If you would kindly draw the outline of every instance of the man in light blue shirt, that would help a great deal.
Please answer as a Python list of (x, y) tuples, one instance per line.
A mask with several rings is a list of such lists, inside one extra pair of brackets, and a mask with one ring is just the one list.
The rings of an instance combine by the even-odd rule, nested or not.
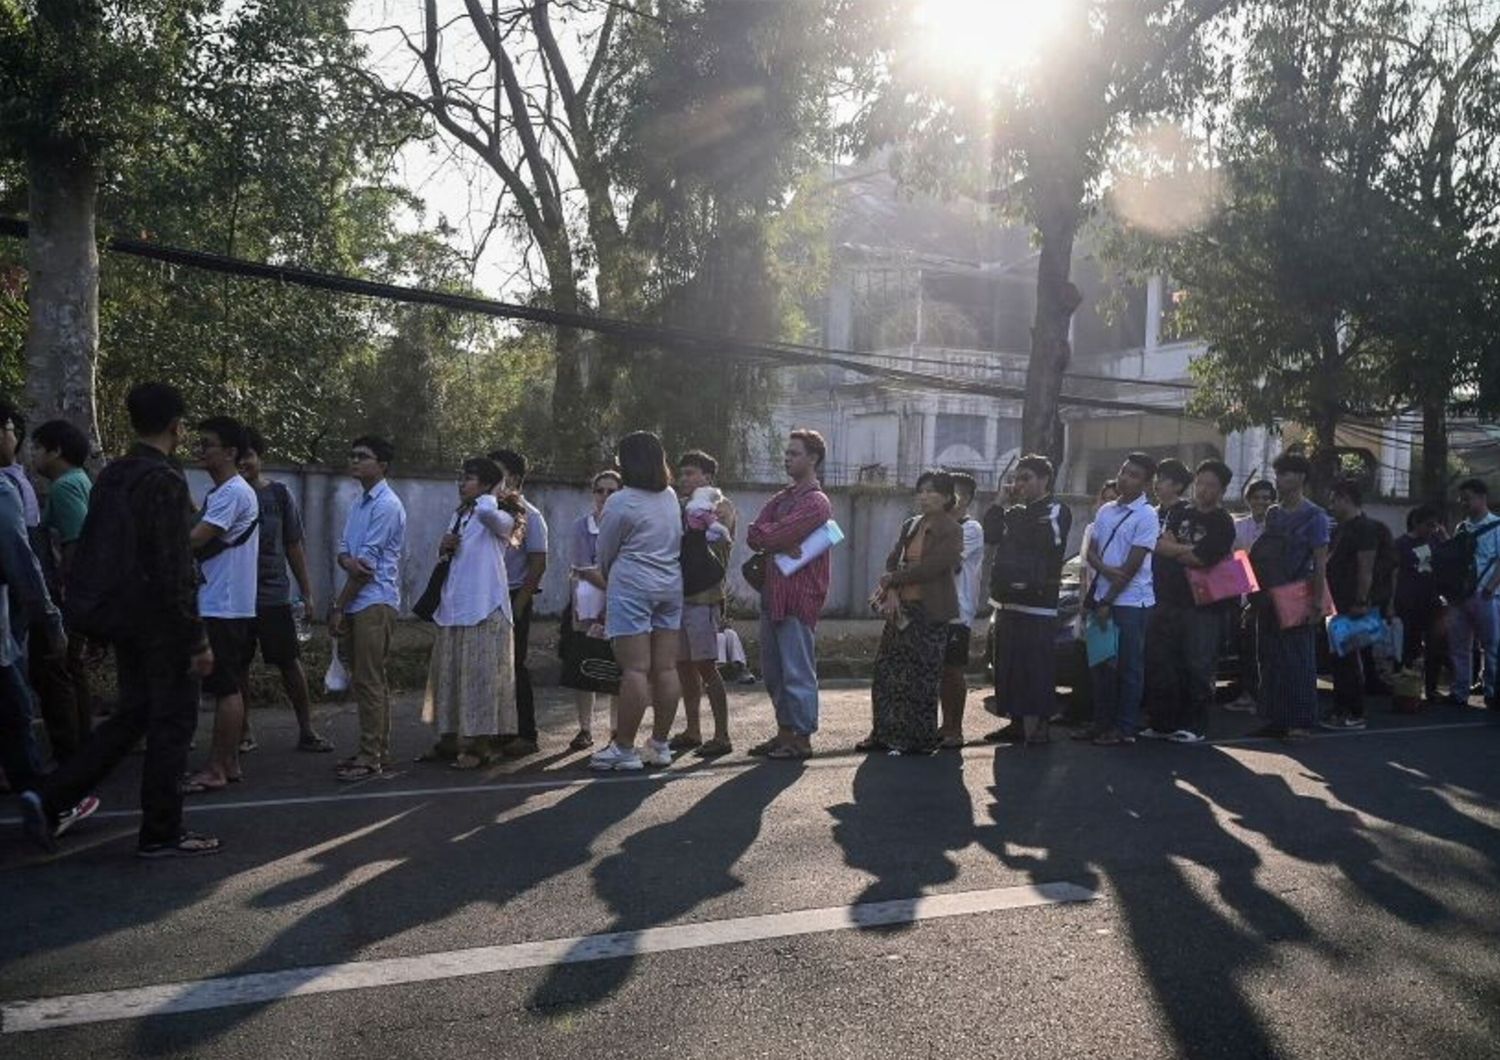
[(1492, 709), (1500, 708), (1500, 681), (1496, 678), (1500, 665), (1500, 586), (1500, 516), (1490, 511), (1488, 487), (1483, 480), (1475, 478), (1460, 483), (1458, 496), (1467, 516), (1455, 531), (1474, 535), (1476, 589), (1471, 597), (1448, 608), (1448, 628), (1453, 702), (1467, 704), (1471, 688), (1473, 647), (1477, 638), (1483, 662), (1483, 692), (1486, 705)]
[(352, 441), (348, 455), (350, 472), (364, 490), (349, 512), (338, 556), (338, 564), (348, 578), (330, 613), (330, 632), (344, 640), (360, 722), (359, 752), (339, 765), (337, 779), (350, 783), (380, 774), (390, 764), (390, 698), (385, 669), (400, 601), (400, 561), (405, 539), (406, 511), (386, 479), (395, 448), (382, 438), (366, 435)]
[(1146, 626), (1155, 602), (1151, 556), (1160, 535), (1160, 523), (1145, 494), (1155, 475), (1156, 463), (1146, 454), (1135, 453), (1128, 456), (1118, 476), (1119, 498), (1099, 508), (1093, 528), (1087, 563), (1098, 573), (1091, 590), (1092, 620), (1103, 629), (1113, 623), (1119, 630), (1118, 654), (1091, 669), (1095, 700), (1094, 726), (1078, 736), (1105, 746), (1133, 742), (1139, 726), (1144, 691)]

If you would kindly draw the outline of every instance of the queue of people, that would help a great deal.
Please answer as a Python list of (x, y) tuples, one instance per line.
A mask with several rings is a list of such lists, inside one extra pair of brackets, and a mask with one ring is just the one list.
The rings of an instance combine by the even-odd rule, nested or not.
[[(221, 841), (183, 828), (183, 797), (219, 791), (244, 779), (243, 757), (259, 746), (245, 712), (254, 653), (279, 671), (298, 723), (297, 751), (331, 753), (334, 745), (314, 728), (298, 627), (314, 601), (300, 514), (289, 490), (262, 475), (266, 441), (254, 428), (222, 415), (195, 423), (193, 451), (213, 486), (195, 508), (176, 458), (189, 437), (184, 400), (170, 385), (137, 385), (126, 401), (137, 444), (89, 481), (87, 438), (60, 420), (37, 428), (35, 471), (50, 484), (43, 508), (17, 464), (20, 412), (0, 402), (0, 563), (11, 606), (0, 609), (0, 766), (21, 798), (27, 834), (43, 848), (97, 809), (96, 785), (145, 737), (139, 854), (155, 858), (217, 853)], [(1486, 703), (1494, 707), (1500, 634), (1500, 527), (1482, 480), (1464, 481), (1458, 495), (1467, 517), (1448, 535), (1436, 508), (1415, 508), (1399, 541), (1366, 513), (1357, 483), (1336, 483), (1328, 511), (1307, 499), (1308, 458), (1288, 452), (1243, 492), (1250, 512), (1236, 521), (1223, 505), (1234, 475), (1217, 459), (1195, 467), (1134, 452), (1100, 491), (1082, 538), (1078, 634), (1087, 644), (1094, 715), (1074, 736), (1107, 747), (1153, 738), (1194, 745), (1208, 738), (1221, 646), (1239, 644), (1240, 696), (1230, 707), (1260, 712), (1266, 737), (1363, 727), (1373, 667), (1357, 650), (1333, 657), (1334, 709), (1318, 717), (1316, 629), (1327, 615), (1383, 613), (1404, 623), (1398, 664), (1420, 669), (1432, 703), (1445, 662), (1451, 674), (1447, 702), (1468, 701), (1473, 647), (1478, 647)], [(656, 434), (631, 432), (591, 483), (593, 505), (572, 527), (566, 632), (595, 665), (579, 668), (575, 749), (602, 773), (668, 765), (680, 751), (711, 759), (734, 751), (727, 694), (719, 669), (738, 509), (717, 485), (718, 461), (699, 449), (670, 460)], [(978, 487), (967, 472), (924, 471), (868, 604), (884, 622), (871, 682), (871, 726), (858, 751), (918, 755), (962, 747), (968, 669), (986, 551), (990, 558), (995, 712), (1011, 721), (985, 738), (1041, 746), (1051, 741), (1063, 572), (1074, 527), (1048, 458), (1022, 456), (1002, 497), (977, 520), (968, 513)], [(548, 562), (548, 524), (523, 492), (529, 465), (522, 453), (503, 449), (467, 459), (417, 612), (436, 626), (421, 712), (435, 742), (419, 759), (467, 770), (539, 752), (534, 690), (527, 663), (531, 618)], [(820, 481), (828, 447), (817, 431), (795, 429), (785, 442), (786, 483), (747, 526), (744, 579), (759, 594), (760, 664), (777, 727), (747, 752), (772, 760), (806, 760), (820, 727), (816, 630), (830, 591), (831, 556), (809, 545), (833, 515)], [(339, 588), (326, 613), (358, 707), (358, 745), (334, 767), (341, 783), (377, 778), (391, 767), (391, 692), (386, 672), (400, 601), (408, 513), (387, 479), (396, 455), (389, 441), (367, 434), (349, 444), (348, 471), (358, 485), (338, 545)], [(84, 643), (114, 645), (120, 703), (92, 733)], [(202, 764), (188, 771), (200, 690), (214, 696), (214, 725)], [(37, 701), (58, 766), (44, 776), (28, 719)]]

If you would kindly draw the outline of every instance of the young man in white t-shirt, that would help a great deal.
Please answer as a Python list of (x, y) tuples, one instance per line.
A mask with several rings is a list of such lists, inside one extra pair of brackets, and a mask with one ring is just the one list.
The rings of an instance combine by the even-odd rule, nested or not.
[(973, 627), (977, 615), (985, 544), (982, 524), (968, 513), (978, 486), (972, 475), (962, 472), (951, 472), (957, 501), (952, 513), (963, 531), (963, 546), (960, 565), (954, 573), (960, 615), (949, 625), (941, 683), (941, 723), (938, 734), (943, 748), (954, 749), (963, 747), (963, 720), (968, 691), (966, 675)]
[(1160, 522), (1146, 495), (1157, 471), (1154, 459), (1135, 452), (1127, 457), (1118, 476), (1119, 499), (1098, 509), (1086, 562), (1097, 572), (1088, 603), (1092, 608), (1090, 620), (1104, 630), (1112, 623), (1120, 629), (1117, 655), (1091, 669), (1095, 702), (1094, 728), (1074, 736), (1103, 745), (1133, 743), (1140, 727), (1145, 678), (1145, 632), (1155, 601), (1151, 558), (1160, 534)]
[(215, 723), (209, 760), (202, 770), (184, 779), (184, 794), (194, 794), (222, 790), (229, 782), (241, 779), (238, 750), (244, 726), (246, 688), (257, 600), (259, 540), (259, 500), (254, 490), (240, 474), (237, 467), (247, 445), (245, 428), (233, 418), (219, 415), (200, 422), (196, 447), (200, 463), (214, 480), (190, 539), (201, 573), (197, 604), (214, 655), (214, 668), (202, 687), (216, 697)]

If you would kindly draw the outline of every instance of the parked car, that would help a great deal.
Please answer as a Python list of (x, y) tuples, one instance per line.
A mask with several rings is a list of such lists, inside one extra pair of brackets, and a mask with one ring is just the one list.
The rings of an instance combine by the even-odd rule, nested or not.
[[(1085, 646), (1078, 634), (1078, 617), (1082, 602), (1081, 580), (1082, 556), (1074, 555), (1063, 566), (1054, 646), (1057, 686), (1060, 693), (1066, 690), (1064, 720), (1085, 722), (1092, 716), (1093, 699)], [(1237, 680), (1240, 671), (1239, 647), (1234, 625), (1239, 619), (1237, 611), (1225, 614), (1216, 680)], [(994, 673), (995, 639), (994, 607), (992, 600), (986, 646), (987, 672), (992, 682)]]

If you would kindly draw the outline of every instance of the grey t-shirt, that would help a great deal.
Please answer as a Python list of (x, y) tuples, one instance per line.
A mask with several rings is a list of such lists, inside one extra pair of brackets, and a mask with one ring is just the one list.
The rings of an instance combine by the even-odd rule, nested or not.
[(682, 591), (680, 558), (682, 533), (681, 507), (675, 492), (670, 489), (654, 492), (627, 486), (609, 498), (599, 521), (597, 560), (611, 592), (624, 591), (657, 598)]
[(260, 540), (257, 600), (257, 608), (288, 605), (291, 599), (291, 584), (287, 562), (287, 547), (303, 542), (304, 533), (297, 507), (287, 487), (280, 482), (270, 481), (257, 491), (260, 515)]

